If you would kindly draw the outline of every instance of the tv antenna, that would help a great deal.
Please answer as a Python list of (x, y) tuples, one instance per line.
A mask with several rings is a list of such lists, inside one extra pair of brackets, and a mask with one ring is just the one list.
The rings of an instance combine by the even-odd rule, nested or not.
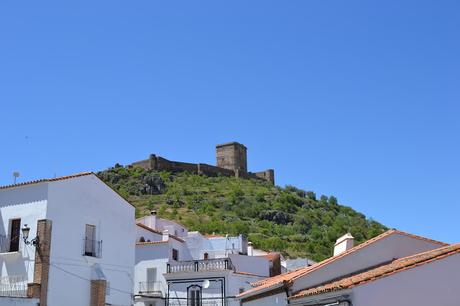
[(17, 181), (17, 179), (20, 175), (20, 173), (16, 171), (14, 173), (13, 171), (14, 183), (15, 185)]

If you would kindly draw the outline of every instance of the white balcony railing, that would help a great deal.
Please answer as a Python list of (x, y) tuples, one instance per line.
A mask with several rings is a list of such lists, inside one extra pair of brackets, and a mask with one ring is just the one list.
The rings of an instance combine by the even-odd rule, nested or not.
[(207, 306), (224, 306), (229, 305), (221, 298), (212, 298), (206, 299), (204, 298), (193, 302), (186, 299), (179, 299), (169, 298), (167, 301), (167, 305), (170, 306), (188, 306), (192, 305)]
[(211, 259), (205, 260), (187, 261), (183, 261), (171, 263), (167, 263), (167, 273), (177, 273), (188, 272), (211, 271), (215, 271), (234, 270), (233, 266), (229, 258), (223, 258), (221, 259)]
[(27, 277), (22, 275), (16, 275), (14, 276), (5, 276), (0, 278), (0, 296), (15, 297), (26, 297), (27, 295)]
[(165, 291), (162, 283), (160, 282), (139, 282), (139, 291), (138, 293), (142, 295), (147, 295), (154, 296), (163, 297)]
[(100, 258), (102, 257), (102, 240), (98, 240), (86, 239), (87, 238), (83, 239), (83, 254), (84, 256), (88, 256)]

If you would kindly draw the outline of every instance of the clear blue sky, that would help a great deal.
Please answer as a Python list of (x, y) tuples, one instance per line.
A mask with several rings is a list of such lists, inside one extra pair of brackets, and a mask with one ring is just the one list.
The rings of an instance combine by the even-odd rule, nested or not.
[(291, 184), (320, 194), (335, 195), (340, 201), (389, 226), (449, 242), (460, 241), (458, 226), (460, 207), (460, 5), (459, 0), (431, 1), (306, 1), (111, 1), (1, 1), (0, 6), (0, 185), (12, 183), (12, 171), (21, 171), (20, 181), (90, 170), (97, 171), (119, 163), (126, 164), (155, 153), (171, 159), (215, 164), (214, 144), (235, 140), (247, 145), (250, 170), (274, 168), (278, 185)]

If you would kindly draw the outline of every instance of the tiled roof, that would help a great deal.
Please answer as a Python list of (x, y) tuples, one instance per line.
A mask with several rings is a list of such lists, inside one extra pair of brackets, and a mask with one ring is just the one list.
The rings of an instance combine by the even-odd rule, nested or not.
[[(25, 186), (46, 183), (60, 181), (86, 176), (93, 175), (97, 176), (95, 173), (91, 172), (80, 172), (82, 173), (78, 173), (70, 175), (52, 178), (48, 178), (31, 181), (14, 184), (10, 185), (0, 186), (0, 190), (2, 190), (22, 187)], [(99, 179), (99, 180), (107, 186), (122, 198), (129, 205), (134, 207), (134, 205), (127, 201), (127, 199), (109, 185), (103, 181)]]
[(53, 178), (48, 178), (31, 181), (8, 185), (2, 186), (0, 186), (0, 190), (2, 189), (6, 189), (36, 184), (58, 181), (59, 181), (76, 178), (77, 177), (85, 176), (95, 174), (91, 172), (83, 172), (81, 173), (74, 174), (72, 175), (64, 176)]
[(249, 289), (237, 296), (239, 297), (243, 297), (259, 291), (285, 283), (290, 284), (295, 280), (303, 276), (329, 264), (337, 260), (366, 247), (384, 238), (394, 234), (398, 234), (425, 241), (444, 246), (448, 244), (423, 237), (393, 229), (385, 232), (352, 248), (336, 256), (331, 257), (311, 266), (305, 267), (286, 273), (259, 281), (251, 284), (256, 288)]
[(235, 271), (234, 274), (238, 274), (243, 275), (250, 276), (265, 277), (263, 276), (252, 273), (241, 271)]
[(204, 234), (205, 238), (211, 239), (214, 238), (225, 238), (225, 237), (221, 235), (211, 234), (205, 234), (205, 236)]
[(303, 297), (310, 296), (333, 291), (347, 289), (373, 281), (404, 271), (439, 260), (452, 255), (460, 253), (460, 243), (456, 244), (450, 245), (403, 258), (397, 259), (390, 263), (353, 276), (348, 277), (320, 286), (302, 291), (291, 297), (290, 299), (298, 299)]
[(269, 260), (272, 261), (280, 259), (280, 253), (276, 252), (272, 252), (262, 255), (255, 255), (259, 257), (264, 257)]
[[(136, 223), (136, 225), (144, 229), (152, 232), (158, 234), (162, 235), (162, 232), (158, 231), (147, 226), (141, 223)], [(169, 234), (169, 238), (170, 237), (180, 242), (185, 242), (185, 240), (177, 236)]]
[(162, 235), (162, 233), (161, 232), (151, 228), (150, 227), (145, 225), (141, 223), (136, 223), (136, 225), (146, 230), (157, 234)]

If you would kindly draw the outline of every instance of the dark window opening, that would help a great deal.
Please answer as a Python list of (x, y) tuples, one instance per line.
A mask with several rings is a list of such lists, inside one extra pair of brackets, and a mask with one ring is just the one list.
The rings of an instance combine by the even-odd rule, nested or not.
[(15, 252), (19, 251), (20, 231), (21, 223), (21, 219), (15, 219), (11, 220), (10, 240), (9, 248), (9, 252)]
[(200, 286), (198, 286), (194, 285), (194, 286), (189, 287), (188, 292), (188, 306), (202, 306), (202, 300), (201, 298), (202, 294), (202, 290)]
[(172, 259), (176, 261), (180, 260), (179, 259), (179, 253), (177, 249), (172, 249)]

